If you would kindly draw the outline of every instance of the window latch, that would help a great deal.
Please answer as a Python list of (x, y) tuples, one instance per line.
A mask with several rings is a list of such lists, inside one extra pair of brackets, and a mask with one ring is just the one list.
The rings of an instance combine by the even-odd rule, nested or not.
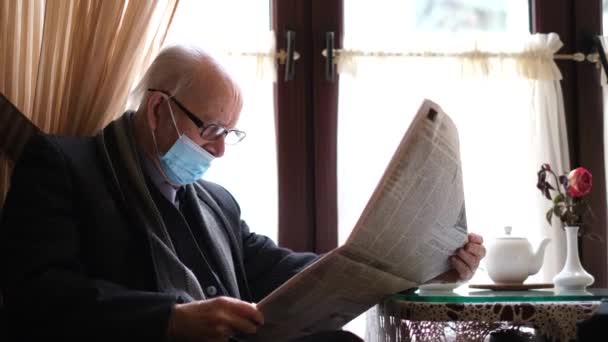
[(334, 82), (336, 77), (336, 64), (334, 59), (335, 55), (335, 33), (330, 31), (325, 33), (325, 43), (326, 47), (322, 54), (326, 57), (325, 60), (325, 76), (326, 80), (330, 82)]
[(284, 80), (286, 82), (295, 79), (295, 62), (300, 58), (300, 54), (295, 50), (295, 31), (291, 30), (287, 30), (285, 33), (286, 45), (286, 49), (281, 49), (277, 54), (277, 58), (280, 65), (285, 65), (285, 69)]

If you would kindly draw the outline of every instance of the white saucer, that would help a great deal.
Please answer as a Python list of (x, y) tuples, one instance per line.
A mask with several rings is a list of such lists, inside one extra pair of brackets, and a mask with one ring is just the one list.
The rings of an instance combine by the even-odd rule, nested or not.
[(457, 282), (453, 283), (433, 283), (421, 285), (419, 287), (420, 292), (428, 293), (431, 292), (451, 292), (458, 287), (464, 284), (465, 283), (460, 282)]

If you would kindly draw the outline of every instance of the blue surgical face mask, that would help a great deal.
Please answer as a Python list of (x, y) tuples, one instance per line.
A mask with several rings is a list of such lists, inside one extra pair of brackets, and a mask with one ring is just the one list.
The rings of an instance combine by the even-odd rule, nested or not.
[(169, 150), (163, 155), (159, 155), (160, 164), (164, 173), (173, 184), (181, 186), (193, 183), (201, 178), (210, 166), (212, 161), (215, 157), (210, 153), (201, 147), (185, 135), (180, 133), (175, 120), (168, 98), (167, 101), (173, 123), (178, 133), (179, 137)]

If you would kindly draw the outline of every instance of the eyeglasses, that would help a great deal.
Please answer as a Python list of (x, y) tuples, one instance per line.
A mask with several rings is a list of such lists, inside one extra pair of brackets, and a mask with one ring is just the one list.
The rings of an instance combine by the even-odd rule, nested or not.
[(220, 137), (224, 137), (224, 143), (230, 145), (236, 144), (244, 139), (246, 135), (246, 133), (242, 131), (234, 129), (229, 129), (216, 124), (205, 125), (201, 120), (174, 97), (164, 90), (149, 88), (148, 91), (158, 91), (168, 96), (186, 115), (200, 130), (200, 137), (206, 140), (213, 141), (219, 139)]

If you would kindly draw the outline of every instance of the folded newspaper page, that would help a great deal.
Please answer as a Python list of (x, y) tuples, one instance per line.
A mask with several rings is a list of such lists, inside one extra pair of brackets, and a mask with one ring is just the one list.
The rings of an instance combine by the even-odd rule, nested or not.
[(324, 330), (338, 329), (389, 295), (423, 284), (450, 269), (448, 258), (467, 242), (467, 228), (457, 129), (450, 118), (433, 102), (425, 100), (401, 141), (365, 208), (345, 244), (330, 252), (289, 280), (257, 304), (258, 308), (264, 313), (265, 323), (249, 341), (284, 341)]

